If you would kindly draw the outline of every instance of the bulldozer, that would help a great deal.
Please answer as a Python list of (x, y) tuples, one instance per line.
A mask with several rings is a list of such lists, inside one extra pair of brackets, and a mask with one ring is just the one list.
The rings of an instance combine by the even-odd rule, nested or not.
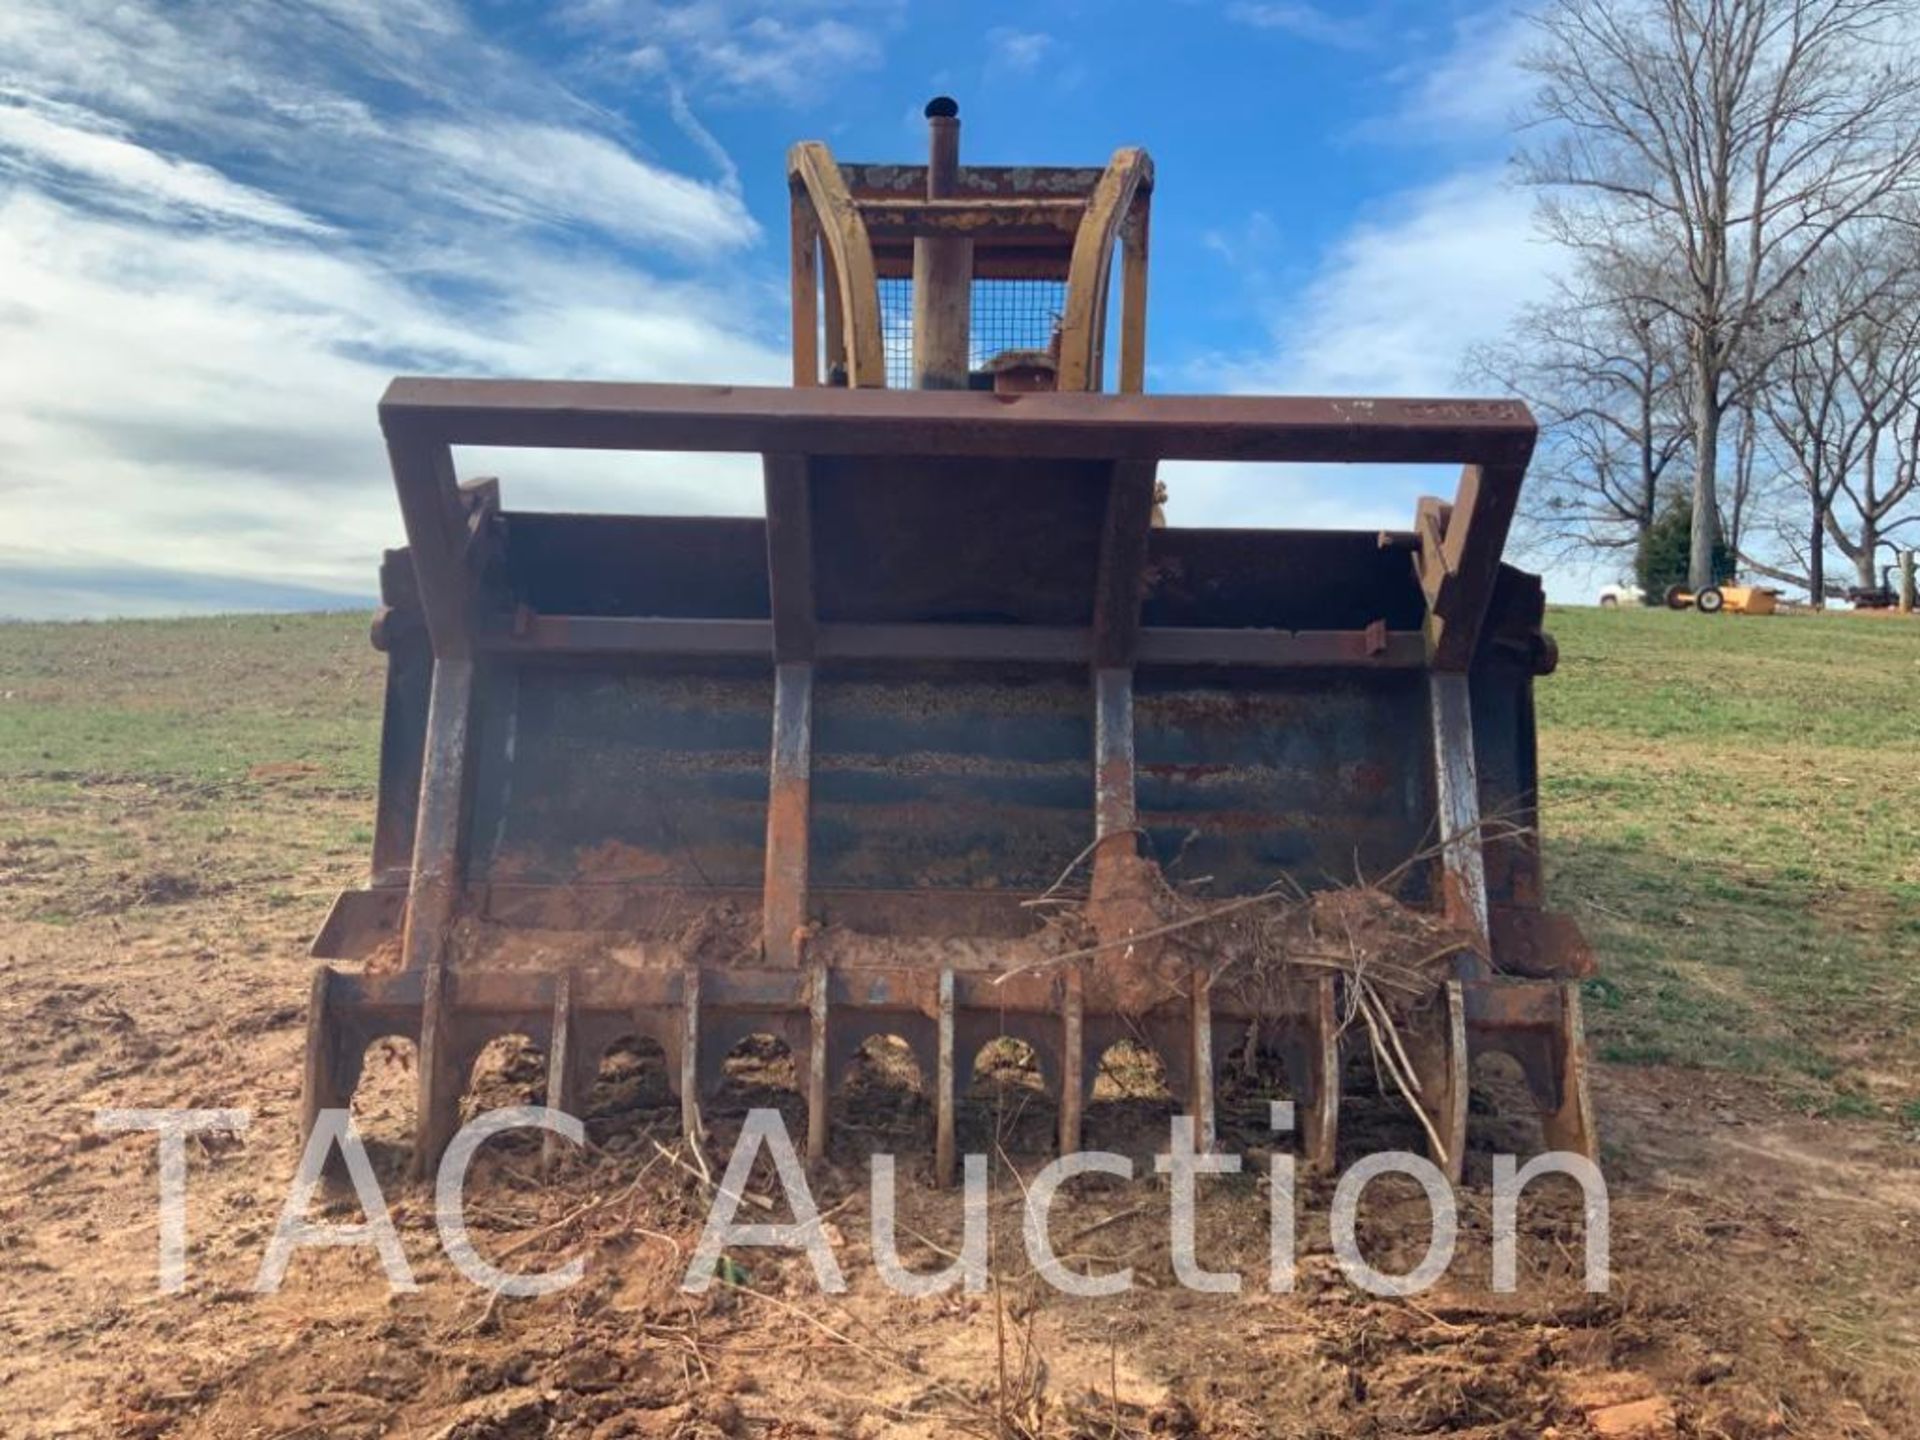
[[(314, 943), (302, 1123), (351, 1101), (369, 1044), (392, 1035), (418, 1042), (415, 1166), (429, 1176), (456, 1130), (475, 1058), (496, 1037), (522, 1035), (545, 1052), (547, 1104), (577, 1114), (603, 1054), (629, 1036), (658, 1043), (691, 1141), (735, 1044), (758, 1033), (786, 1042), (806, 1105), (808, 1157), (827, 1151), (838, 1077), (874, 1036), (904, 1040), (931, 1092), (933, 1177), (954, 1177), (956, 1103), (982, 1047), (1008, 1036), (1032, 1047), (1065, 1152), (1078, 1148), (1099, 1057), (1122, 1038), (1151, 1044), (1202, 1144), (1214, 1144), (1221, 1066), (1253, 1039), (1281, 1065), (1308, 1163), (1334, 1165), (1350, 1013), (1339, 972), (1305, 971), (1258, 1004), (1214, 984), (1205, 965), (1142, 983), (1155, 955), (1126, 883), (1144, 871), (1227, 900), (1392, 873), (1397, 901), (1446, 918), (1462, 936), (1407, 1059), (1436, 1164), (1461, 1176), (1472, 1062), (1496, 1051), (1516, 1061), (1546, 1148), (1596, 1157), (1578, 982), (1593, 962), (1575, 924), (1543, 908), (1532, 682), (1555, 667), (1540, 580), (1501, 561), (1537, 427), (1520, 401), (1145, 393), (1152, 161), (1135, 148), (1094, 167), (961, 165), (957, 106), (930, 103), (927, 164), (841, 163), (819, 142), (790, 150), (792, 385), (785, 387), (399, 377), (378, 406), (408, 544), (384, 556), (373, 639), (387, 666), (370, 883), (340, 894)], [(1452, 499), (1423, 499), (1405, 532), (1189, 527), (1156, 523), (1164, 463), (1461, 466)], [(543, 513), (511, 509), (497, 480), (460, 477), (454, 447), (729, 453), (760, 457), (763, 518)], [(1091, 954), (1037, 953), (1034, 897), (1089, 855)], [(746, 941), (716, 948), (714, 915), (744, 922)]]

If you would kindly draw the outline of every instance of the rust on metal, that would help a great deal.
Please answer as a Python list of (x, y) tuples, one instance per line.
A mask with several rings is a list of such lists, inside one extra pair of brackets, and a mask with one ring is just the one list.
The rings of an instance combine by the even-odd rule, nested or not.
[(1491, 953), (1498, 957), (1501, 973), (1539, 978), (1585, 978), (1595, 973), (1597, 966), (1590, 944), (1572, 917), (1538, 908), (1537, 896), (1531, 904), (1495, 904), (1490, 907), (1489, 942)]
[(790, 150), (788, 163), (790, 187), (807, 212), (796, 224), (817, 231), (827, 263), (828, 365), (837, 366), (845, 384), (856, 387), (873, 387), (885, 384), (885, 366), (873, 253), (867, 230), (826, 147), (816, 142), (803, 142)]
[(1086, 209), (1083, 200), (1069, 198), (953, 198), (930, 195), (924, 199), (879, 199), (858, 201), (860, 213), (872, 234), (902, 233), (917, 238), (936, 238), (955, 233), (971, 236), (983, 233), (1020, 236), (1072, 235)]
[(792, 382), (796, 387), (822, 384), (820, 334), (821, 262), (821, 237), (819, 221), (811, 204), (797, 187), (790, 195), (790, 303), (789, 320), (793, 346)]
[(1549, 1041), (1556, 1051), (1554, 1061), (1558, 1086), (1558, 1102), (1542, 1116), (1543, 1138), (1547, 1148), (1592, 1157), (1598, 1155), (1599, 1141), (1593, 1115), (1590, 1087), (1587, 1082), (1587, 1053), (1580, 987), (1576, 982), (1564, 981), (1557, 986), (1562, 1006), (1560, 1022), (1549, 1031)]
[(1524, 465), (1534, 443), (1537, 423), (1520, 401), (1482, 401), (1438, 412), (1422, 400), (1271, 396), (1102, 395), (1064, 390), (1006, 398), (970, 391), (904, 391), (687, 385), (590, 381), (401, 377), (391, 382), (380, 405), (384, 424), (410, 442), (515, 447), (863, 455), (945, 455), (1112, 460), (1222, 460), (1305, 463), (1468, 463)]
[[(574, 979), (572, 970), (562, 970), (556, 986), (547, 1059), (547, 1081), (546, 1104), (549, 1109), (566, 1114), (579, 1115), (586, 1087), (582, 1083), (578, 1036), (572, 998)], [(542, 1167), (550, 1170), (559, 1162), (564, 1141), (556, 1131), (546, 1130), (542, 1139)]]
[(777, 662), (812, 660), (817, 636), (811, 529), (811, 504), (807, 457), (789, 454), (771, 454), (763, 459), (768, 585), (772, 614), (772, 655)]
[(698, 966), (686, 968), (681, 978), (678, 1086), (682, 1112), (682, 1130), (689, 1143), (697, 1145), (704, 1141), (705, 1131), (700, 1108), (701, 1051), (702, 1046), (701, 1013), (702, 970)]
[(1137, 202), (1143, 205), (1152, 185), (1152, 164), (1145, 152), (1137, 149), (1117, 150), (1087, 201), (1086, 211), (1076, 232), (1068, 273), (1066, 310), (1061, 320), (1059, 387), (1069, 391), (1098, 391), (1103, 389), (1104, 352), (1110, 278), (1115, 245)]
[(937, 1027), (935, 1081), (936, 1134), (935, 1145), (935, 1182), (944, 1189), (953, 1185), (955, 1168), (955, 1106), (957, 1095), (954, 1046), (955, 1040), (955, 974), (952, 966), (942, 966), (939, 975), (936, 1019)]
[[(1425, 669), (1425, 641), (1417, 632), (1299, 631), (1258, 628), (1143, 626), (1133, 643), (1136, 664), (1162, 666), (1205, 665), (1257, 669), (1310, 668)], [(774, 624), (760, 620), (711, 620), (629, 616), (532, 615), (517, 630), (505, 625), (484, 629), (478, 640), (483, 650), (517, 653), (590, 654), (760, 658), (774, 655)], [(946, 624), (939, 627), (862, 623), (827, 623), (815, 628), (814, 653), (817, 660), (1091, 664), (1096, 657), (1093, 627)]]
[(806, 1092), (808, 1115), (807, 1147), (809, 1164), (818, 1164), (826, 1155), (829, 1098), (828, 1093), (830, 980), (829, 970), (823, 965), (814, 965), (810, 976), (808, 990), (809, 1022), (809, 1043), (807, 1053)]
[(447, 950), (462, 888), (461, 835), (466, 808), (467, 760), (475, 666), (470, 657), (438, 657), (434, 663), (414, 852), (401, 947), (401, 968), (423, 975), (414, 1165), (419, 1176), (431, 1175), (455, 1130), (465, 1069), (452, 1014)]
[(1469, 1090), (1469, 1056), (1465, 998), (1461, 980), (1447, 981), (1442, 1001), (1404, 1041), (1418, 1090), (1415, 1100), (1423, 1112), (1433, 1161), (1451, 1181), (1458, 1184), (1464, 1168)]
[(388, 428), (383, 414), (390, 463), (400, 503), (425, 624), (432, 637), (435, 655), (447, 659), (465, 658), (470, 649), (475, 585), (468, 558), (466, 522), (448, 444), (398, 427)]
[(1063, 1156), (1081, 1150), (1082, 1119), (1089, 1082), (1085, 1073), (1086, 1047), (1084, 1033), (1084, 972), (1080, 963), (1068, 964), (1061, 977), (1059, 1011), (1058, 1147)]
[(1102, 530), (1093, 604), (1093, 666), (1100, 669), (1131, 665), (1136, 657), (1141, 627), (1141, 609), (1146, 590), (1146, 571), (1156, 483), (1156, 466), (1151, 462), (1122, 462), (1113, 467)]
[(985, 372), (991, 376), (991, 391), (997, 395), (1014, 395), (1057, 390), (1057, 359), (1050, 350), (1015, 349), (1002, 351), (987, 362)]
[(1203, 964), (1192, 969), (1190, 980), (1190, 1038), (1191, 1054), (1187, 1104), (1194, 1121), (1196, 1149), (1207, 1154), (1215, 1150), (1217, 1138), (1214, 1089), (1215, 1075), (1213, 1045), (1212, 974)]
[[(926, 166), (843, 165), (815, 142), (790, 152), (793, 382), (790, 388), (397, 378), (379, 407), (409, 546), (385, 557), (374, 639), (388, 663), (371, 886), (339, 897), (313, 946), (326, 959), (310, 986), (301, 1122), (349, 1101), (371, 1042), (398, 1034), (421, 1044), (415, 1169), (429, 1175), (457, 1124), (461, 1089), (489, 1040), (518, 1033), (548, 1052), (548, 1103), (576, 1110), (608, 1048), (632, 1034), (661, 1045), (689, 1138), (737, 1040), (766, 1032), (790, 1046), (807, 1101), (809, 1158), (827, 1153), (836, 1079), (874, 1036), (901, 1038), (932, 1085), (934, 1178), (954, 1180), (958, 1095), (981, 1049), (1002, 1037), (1031, 1045), (1068, 1150), (1082, 1143), (1092, 1071), (1108, 1045), (1132, 1037), (1155, 1048), (1204, 1145), (1217, 1140), (1218, 1060), (1255, 1044), (1282, 1060), (1307, 1163), (1331, 1169), (1338, 1135), (1344, 981), (1300, 974), (1257, 1003), (1152, 934), (1167, 886), (1223, 900), (1354, 873), (1395, 875), (1393, 903), (1444, 913), (1475, 939), (1406, 1045), (1422, 1118), (1455, 1177), (1464, 1155), (1468, 1061), (1493, 1050), (1517, 1061), (1549, 1145), (1596, 1154), (1578, 985), (1593, 959), (1576, 925), (1543, 909), (1531, 687), (1554, 664), (1539, 581), (1500, 562), (1536, 430), (1518, 400), (1145, 395), (1151, 161), (1125, 149), (1105, 168), (962, 165), (952, 106), (933, 106)], [(1160, 462), (1460, 465), (1454, 497), (1421, 501), (1406, 532), (1156, 527)], [(763, 517), (561, 515), (513, 510), (511, 484), (457, 477), (454, 446), (737, 453), (761, 457)], [(1017, 338), (998, 364), (968, 368), (977, 281), (1064, 284), (1058, 335)], [(1099, 943), (1092, 958), (1058, 964), (1029, 904), (1079, 859), (1091, 861), (1084, 915)], [(878, 285), (913, 275), (916, 389), (888, 390)]]
[(1299, 1111), (1303, 1156), (1309, 1167), (1323, 1174), (1332, 1173), (1336, 1163), (1340, 1074), (1339, 1027), (1336, 1018), (1336, 981), (1328, 974), (1312, 979), (1308, 1026), (1308, 1078), (1303, 1087), (1303, 1115)]
[(434, 661), (423, 766), (402, 946), (402, 966), (411, 970), (428, 970), (440, 965), (463, 881), (460, 867), (462, 830), (466, 806), (467, 766), (474, 672), (472, 659), (440, 659)]
[[(1064, 199), (1084, 203), (1104, 173), (1101, 167), (1031, 166), (967, 166), (961, 169), (956, 182), (962, 195), (971, 199)], [(925, 194), (927, 183), (926, 168), (920, 165), (843, 162), (840, 167), (851, 195), (861, 203)]]
[(765, 950), (769, 963), (782, 967), (802, 964), (807, 929), (810, 843), (813, 666), (791, 661), (775, 666), (774, 723), (767, 810), (765, 877), (763, 904)]
[(1437, 813), (1445, 891), (1445, 907), (1451, 919), (1483, 940), (1489, 934), (1489, 912), (1483, 847), (1485, 839), (1479, 804), (1480, 789), (1476, 769), (1470, 690), (1465, 675), (1436, 671), (1428, 677), (1437, 795)]
[(1150, 206), (1145, 200), (1151, 189), (1151, 170), (1136, 179), (1136, 201), (1122, 219), (1120, 230), (1122, 249), (1122, 306), (1120, 335), (1121, 349), (1117, 388), (1121, 394), (1138, 394), (1145, 389), (1146, 339)]

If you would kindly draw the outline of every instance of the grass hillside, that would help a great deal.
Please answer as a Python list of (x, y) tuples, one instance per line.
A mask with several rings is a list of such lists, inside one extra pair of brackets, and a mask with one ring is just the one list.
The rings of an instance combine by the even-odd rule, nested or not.
[[(1575, 913), (1596, 943), (1604, 973), (1589, 984), (1591, 1033), (1599, 1056), (1612, 1063), (1704, 1066), (1750, 1074), (1778, 1098), (1824, 1114), (1920, 1124), (1920, 622), (1838, 615), (1747, 618), (1569, 609), (1551, 616), (1562, 664), (1538, 689), (1544, 825), (1554, 904)], [(368, 648), (364, 615), (0, 626), (0, 915), (60, 920), (159, 905), (210, 886), (251, 888), (264, 902), (318, 918), (331, 887), (358, 879), (367, 840), (377, 753), (379, 658)]]
[(1538, 690), (1544, 824), (1555, 903), (1573, 909), (1596, 942), (1605, 973), (1589, 985), (1591, 1030), (1603, 1059), (1722, 1066), (1764, 1077), (1790, 1099), (1830, 1114), (1891, 1115), (1920, 1125), (1920, 622), (1859, 616), (1706, 617), (1691, 613), (1567, 609), (1550, 617), (1563, 660)]

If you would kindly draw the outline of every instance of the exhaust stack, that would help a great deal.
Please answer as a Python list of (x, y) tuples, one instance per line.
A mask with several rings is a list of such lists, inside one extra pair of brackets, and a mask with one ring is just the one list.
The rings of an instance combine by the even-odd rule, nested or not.
[[(971, 296), (974, 252), (973, 240), (963, 235), (915, 237), (913, 244), (913, 384), (918, 389), (963, 389), (968, 387)], [(924, 110), (930, 126), (926, 192), (928, 201), (950, 200), (958, 194), (960, 125), (957, 101), (945, 96), (932, 99)]]

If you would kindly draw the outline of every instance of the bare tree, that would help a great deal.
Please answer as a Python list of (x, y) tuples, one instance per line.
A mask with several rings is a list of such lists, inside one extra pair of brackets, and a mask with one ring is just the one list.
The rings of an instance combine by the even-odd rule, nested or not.
[(1826, 580), (1826, 552), (1829, 542), (1853, 563), (1861, 586), (1876, 584), (1878, 553), (1889, 532), (1916, 519), (1899, 513), (1917, 488), (1913, 451), (1920, 440), (1920, 251), (1911, 230), (1899, 224), (1854, 228), (1810, 265), (1792, 309), (1792, 334), (1756, 397), (1769, 423), (1769, 445), (1792, 480), (1798, 524), (1788, 517), (1781, 538), (1799, 573), (1769, 567), (1774, 576), (1805, 585), (1815, 606), (1842, 589)]
[(1907, 390), (1902, 411), (1870, 442), (1859, 488), (1844, 482), (1842, 488), (1854, 508), (1856, 523), (1850, 534), (1830, 512), (1836, 543), (1853, 560), (1862, 587), (1874, 587), (1883, 576), (1875, 567), (1883, 549), (1898, 557), (1903, 549), (1913, 549), (1911, 527), (1920, 528), (1920, 479), (1920, 394)]
[(1637, 298), (1639, 288), (1586, 265), (1548, 301), (1524, 308), (1504, 341), (1470, 350), (1464, 366), (1469, 383), (1484, 383), (1524, 397), (1543, 425), (1522, 515), (1531, 545), (1552, 553), (1591, 550), (1631, 550), (1639, 544), (1665, 498), (1676, 463), (1687, 449), (1688, 431), (1677, 367), (1684, 359), (1670, 311)]
[(1845, 330), (1834, 326), (1815, 343), (1790, 349), (1775, 368), (1771, 383), (1758, 400), (1769, 421), (1771, 446), (1779, 455), (1791, 484), (1783, 488), (1793, 501), (1777, 513), (1775, 531), (1793, 569), (1770, 566), (1753, 555), (1742, 555), (1743, 562), (1776, 578), (1804, 586), (1814, 607), (1821, 607), (1832, 590), (1825, 577), (1826, 521), (1848, 468), (1856, 462), (1862, 431), (1862, 416), (1846, 404)]
[(1733, 465), (1722, 503), (1726, 547), (1738, 559), (1747, 534), (1749, 522), (1763, 500), (1759, 427), (1756, 409), (1750, 400), (1739, 407), (1734, 438)]
[(1845, 352), (1848, 385), (1864, 419), (1860, 458), (1840, 476), (1838, 503), (1829, 506), (1822, 523), (1837, 548), (1852, 562), (1861, 588), (1877, 586), (1879, 554), (1903, 528), (1920, 524), (1920, 512), (1909, 503), (1920, 496), (1920, 278), (1911, 250), (1882, 307), (1856, 324), (1852, 342)]
[(1665, 255), (1665, 283), (1642, 298), (1671, 308), (1685, 333), (1694, 464), (1690, 578), (1696, 587), (1708, 584), (1721, 526), (1718, 486), (1722, 421), (1746, 380), (1765, 372), (1756, 333), (1823, 246), (1920, 181), (1920, 89), (1913, 54), (1899, 42), (1913, 0), (1551, 0), (1536, 20), (1540, 39), (1526, 63), (1540, 82), (1531, 117), (1540, 138), (1519, 156), (1522, 176), (1544, 189), (1542, 217), (1549, 233), (1586, 254), (1612, 257), (1626, 246)]

